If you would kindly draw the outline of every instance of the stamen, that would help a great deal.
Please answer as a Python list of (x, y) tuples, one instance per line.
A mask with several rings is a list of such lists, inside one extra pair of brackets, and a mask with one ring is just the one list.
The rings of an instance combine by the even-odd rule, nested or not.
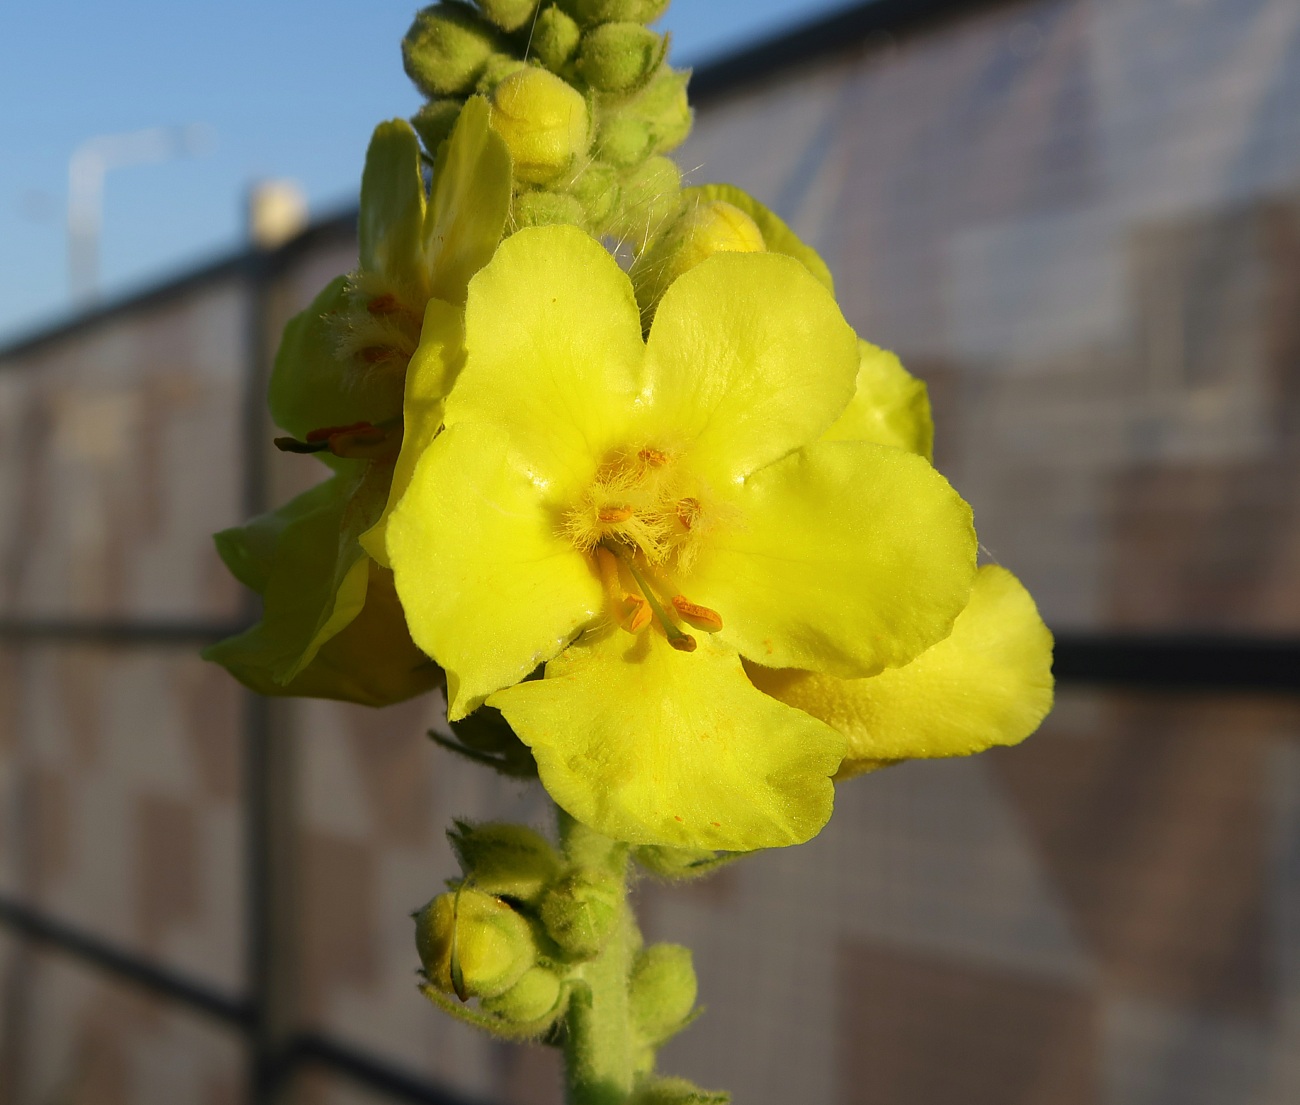
[(599, 510), (598, 515), (598, 520), (603, 523), (620, 523), (626, 521), (632, 517), (634, 512), (631, 507), (624, 506), (606, 507)]
[(702, 506), (697, 499), (690, 497), (680, 499), (677, 505), (676, 515), (683, 528), (690, 531), (702, 512)]
[(601, 546), (623, 561), (643, 595), (646, 602), (663, 628), (669, 644), (678, 651), (693, 652), (697, 647), (697, 642), (694, 637), (684, 632), (673, 623), (659, 602), (653, 590), (647, 583), (635, 565), (631, 557), (608, 545)]
[(398, 314), (402, 309), (396, 297), (391, 292), (374, 297), (366, 305), (369, 313), (378, 316)]
[(710, 608), (692, 602), (679, 594), (672, 599), (672, 605), (681, 616), (701, 628), (711, 631), (721, 630), (723, 626), (722, 618), (718, 612)]
[(668, 462), (669, 458), (667, 454), (660, 450), (650, 447), (644, 447), (638, 453), (638, 458), (644, 466), (651, 468), (658, 468), (663, 466)]
[(626, 592), (623, 597), (624, 602), (632, 605), (634, 609), (625, 627), (629, 632), (634, 634), (638, 633), (646, 627), (652, 618), (653, 613), (649, 605), (642, 596)]
[(304, 442), (290, 437), (279, 437), (272, 440), (279, 451), (304, 454), (328, 452), (345, 459), (393, 459), (401, 449), (402, 427), (399, 419), (379, 426), (364, 421), (344, 426), (324, 427), (309, 431)]

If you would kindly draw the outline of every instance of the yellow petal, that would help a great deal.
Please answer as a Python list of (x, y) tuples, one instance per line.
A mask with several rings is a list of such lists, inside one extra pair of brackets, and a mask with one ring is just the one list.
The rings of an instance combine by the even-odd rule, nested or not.
[(449, 715), (455, 720), (477, 707), (487, 695), (528, 675), (537, 665), (553, 657), (600, 611), (603, 593), (591, 562), (558, 533), (553, 509), (526, 474), (509, 459), (505, 435), (498, 429), (469, 424), (446, 428), (417, 464), (409, 487), (388, 521), (387, 548), (413, 639), (448, 671)]
[(818, 254), (801, 240), (779, 216), (741, 189), (732, 185), (719, 183), (684, 189), (682, 198), (688, 202), (695, 197), (706, 200), (720, 200), (735, 206), (752, 218), (762, 233), (766, 247), (769, 251), (788, 255), (800, 261), (829, 292), (834, 293), (833, 279), (828, 267)]
[(494, 426), (508, 434), (512, 454), (539, 483), (575, 488), (586, 486), (607, 449), (620, 440), (633, 406), (644, 354), (638, 310), (628, 278), (600, 244), (572, 225), (524, 229), (504, 241), (491, 262), (471, 281), (466, 311), (467, 361), (447, 405), (446, 423), (471, 422)]
[(887, 670), (872, 678), (848, 680), (805, 672), (747, 666), (753, 682), (764, 691), (829, 723), (849, 738), (849, 752), (840, 774), (844, 777), (903, 759), (969, 755), (996, 745), (1014, 745), (1032, 733), (1049, 711), (1053, 702), (1052, 636), (1042, 622), (1031, 597), (1011, 573), (994, 565), (979, 570), (969, 605), (957, 619), (951, 634), (904, 667)]
[(358, 226), (360, 265), (362, 269), (381, 274), (400, 285), (421, 289), (428, 287), (423, 233), (426, 203), (418, 140), (410, 124), (401, 119), (393, 119), (376, 126), (367, 152), (361, 187)]
[(435, 298), (426, 307), (419, 345), (407, 368), (403, 409), (403, 437), (384, 511), (374, 526), (360, 537), (361, 545), (378, 564), (390, 568), (386, 546), (387, 521), (407, 488), (416, 464), (441, 429), (446, 397), (464, 362), (463, 311)]
[(582, 638), (547, 666), (546, 678), (507, 688), (490, 699), (536, 756), (541, 780), (555, 801), (571, 815), (606, 835), (630, 843), (741, 850), (797, 844), (816, 834), (830, 816), (833, 800), (830, 779), (841, 759), (844, 740), (828, 726), (795, 709), (772, 710), (777, 701), (758, 693), (746, 679), (736, 654), (703, 634), (694, 653), (677, 652), (653, 629), (634, 635), (608, 627)]
[(682, 275), (670, 286), (659, 305), (647, 343), (646, 390), (655, 431), (683, 442), (693, 470), (722, 482), (734, 481), (819, 436), (840, 415), (852, 396), (858, 363), (856, 339), (831, 296), (798, 261), (773, 253), (719, 253)]
[(975, 572), (976, 541), (969, 507), (924, 458), (895, 449), (856, 441), (812, 444), (752, 475), (733, 499), (735, 520), (711, 535), (693, 572), (680, 586), (690, 600), (719, 611), (724, 627), (720, 634), (750, 660), (776, 667), (796, 667), (853, 677), (904, 664), (947, 635), (956, 616), (966, 606)]
[(896, 355), (860, 340), (860, 362), (854, 396), (840, 418), (821, 436), (823, 441), (850, 440), (874, 442), (907, 450), (933, 460), (933, 424), (926, 385), (905, 370)]
[(426, 217), (426, 235), (429, 241), (433, 265), (431, 295), (456, 303), (464, 303), (468, 280), (490, 259), (502, 237), (511, 199), (511, 172), (509, 152), (501, 138), (489, 125), (490, 110), (485, 99), (475, 96), (466, 103), (447, 143), (443, 146), (434, 175), (433, 193)]

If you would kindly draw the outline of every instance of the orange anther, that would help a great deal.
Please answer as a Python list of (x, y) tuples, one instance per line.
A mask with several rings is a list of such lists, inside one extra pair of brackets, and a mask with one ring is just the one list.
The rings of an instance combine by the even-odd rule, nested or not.
[(362, 421), (351, 424), (339, 426), (322, 427), (308, 432), (305, 439), (309, 443), (327, 441), (336, 435), (355, 432), (374, 428), (371, 422)]
[(364, 363), (374, 365), (398, 356), (397, 350), (387, 346), (374, 346), (361, 349), (357, 354)]
[(722, 618), (718, 612), (710, 608), (689, 601), (682, 595), (677, 595), (672, 600), (673, 607), (682, 617), (698, 627), (711, 631), (720, 630), (723, 626)]
[(647, 447), (641, 449), (638, 453), (638, 459), (646, 466), (652, 468), (657, 468), (661, 467), (667, 463), (669, 459), (668, 455), (662, 451), (651, 447)]
[(680, 499), (677, 505), (676, 514), (679, 521), (685, 530), (690, 530), (703, 512), (701, 505), (697, 499), (690, 497)]
[(696, 639), (688, 634), (678, 633), (675, 635), (668, 635), (668, 642), (675, 650), (690, 653), (694, 652), (697, 647), (697, 643)]
[(401, 311), (401, 307), (395, 295), (390, 294), (384, 294), (371, 299), (367, 304), (367, 310), (373, 315), (379, 316), (395, 314)]
[(634, 512), (629, 506), (618, 506), (601, 508), (598, 513), (598, 520), (603, 523), (619, 523), (624, 522), (631, 518)]
[(622, 600), (632, 607), (632, 612), (624, 625), (625, 630), (634, 634), (638, 633), (648, 625), (654, 615), (652, 609), (643, 597), (629, 593), (625, 593)]

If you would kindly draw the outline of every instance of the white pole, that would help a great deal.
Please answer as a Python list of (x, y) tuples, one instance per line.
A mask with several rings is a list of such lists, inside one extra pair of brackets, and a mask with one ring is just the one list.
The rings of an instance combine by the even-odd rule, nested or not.
[(136, 164), (154, 163), (203, 152), (211, 145), (211, 130), (200, 123), (181, 127), (158, 127), (125, 134), (95, 136), (76, 147), (69, 161), (67, 224), (70, 292), (74, 300), (83, 304), (91, 302), (98, 296), (99, 245), (101, 236), (104, 182), (108, 170)]

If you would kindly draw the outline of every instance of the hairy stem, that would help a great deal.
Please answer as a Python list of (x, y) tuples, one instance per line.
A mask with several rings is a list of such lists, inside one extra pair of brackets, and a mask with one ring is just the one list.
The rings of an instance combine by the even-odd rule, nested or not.
[(587, 869), (601, 869), (617, 876), (620, 882), (619, 917), (608, 942), (597, 957), (583, 964), (575, 974), (580, 983), (572, 998), (566, 1018), (566, 1098), (568, 1105), (624, 1105), (634, 1085), (635, 1045), (629, 1011), (629, 976), (634, 956), (640, 944), (640, 935), (626, 897), (628, 861), (628, 846), (603, 837), (558, 811), (560, 841), (570, 863)]

